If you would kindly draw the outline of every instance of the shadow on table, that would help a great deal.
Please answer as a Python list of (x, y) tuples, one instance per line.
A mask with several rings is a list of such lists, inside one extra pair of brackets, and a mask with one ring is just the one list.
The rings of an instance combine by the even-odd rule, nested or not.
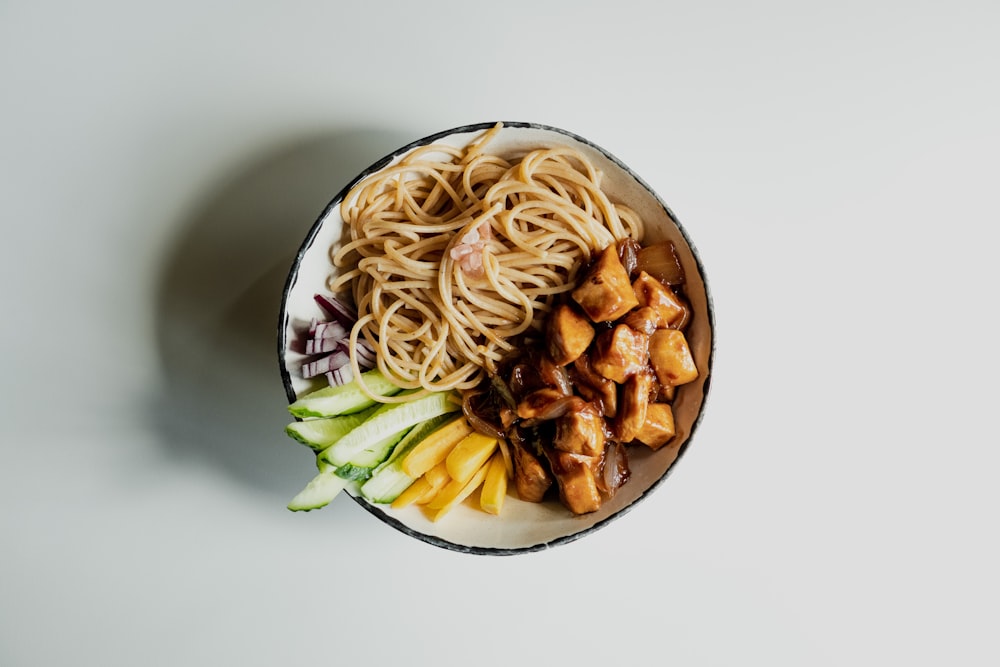
[(308, 230), (333, 196), (365, 167), (409, 140), (395, 132), (363, 129), (337, 132), (294, 142), (263, 155), (226, 176), (182, 224), (176, 243), (166, 251), (155, 296), (156, 335), (165, 381), (163, 393), (154, 402), (152, 419), (173, 458), (203, 461), (258, 489), (289, 497), (312, 476), (311, 453), (282, 433), (289, 418), (278, 368), (276, 339), (281, 295), (288, 271)]

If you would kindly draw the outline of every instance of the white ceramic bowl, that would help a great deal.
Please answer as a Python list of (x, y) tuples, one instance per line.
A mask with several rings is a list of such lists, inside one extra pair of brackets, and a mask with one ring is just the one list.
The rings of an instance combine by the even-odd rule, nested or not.
[[(624, 203), (644, 217), (647, 244), (668, 239), (675, 244), (686, 274), (685, 293), (694, 311), (686, 335), (700, 373), (698, 380), (679, 388), (673, 407), (678, 437), (656, 452), (637, 447), (630, 449), (631, 479), (596, 512), (576, 517), (556, 501), (538, 504), (507, 497), (500, 516), (489, 515), (467, 504), (456, 508), (438, 522), (432, 522), (416, 505), (400, 510), (369, 503), (349, 489), (356, 501), (380, 520), (413, 537), (442, 548), (477, 554), (508, 555), (540, 550), (573, 541), (610, 524), (660, 486), (689, 446), (703, 413), (710, 382), (714, 347), (714, 319), (712, 302), (703, 267), (689, 235), (659, 196), (637, 175), (614, 156), (588, 140), (561, 129), (530, 123), (508, 121), (489, 145), (489, 151), (501, 154), (566, 144), (585, 153), (604, 174), (602, 187), (613, 201)], [(390, 154), (363, 171), (333, 199), (306, 236), (288, 276), (281, 307), (278, 335), (279, 369), (289, 402), (316, 386), (302, 379), (298, 371), (304, 358), (293, 348), (313, 317), (323, 317), (312, 296), (323, 289), (334, 270), (329, 251), (341, 238), (343, 223), (340, 213), (341, 200), (358, 181), (396, 162), (417, 147), (437, 142), (462, 147), (496, 124), (489, 122), (443, 131), (420, 139)]]

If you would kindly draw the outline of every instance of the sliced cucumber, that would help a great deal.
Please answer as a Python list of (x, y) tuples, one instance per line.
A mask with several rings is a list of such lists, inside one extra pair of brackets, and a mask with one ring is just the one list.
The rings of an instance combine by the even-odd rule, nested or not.
[(363, 482), (370, 478), (374, 468), (359, 466), (351, 464), (346, 464), (335, 469), (337, 476), (349, 481)]
[(353, 465), (373, 469), (384, 461), (392, 452), (397, 443), (410, 431), (411, 427), (407, 427), (402, 430), (395, 433), (371, 445), (368, 445), (352, 456), (348, 462)]
[(408, 452), (426, 437), (453, 418), (450, 412), (433, 418), (415, 426), (399, 442), (385, 461), (375, 468), (370, 478), (360, 488), (361, 495), (370, 502), (382, 504), (390, 503), (415, 480), (402, 470), (402, 462)]
[(379, 407), (373, 415), (362, 424), (320, 453), (320, 457), (337, 467), (353, 462), (355, 457), (371, 443), (376, 443), (418, 424), (443, 414), (454, 412), (460, 409), (451, 392), (433, 392), (410, 401), (398, 403), (385, 404)]
[(378, 409), (374, 406), (360, 412), (341, 416), (297, 421), (286, 426), (286, 434), (297, 441), (317, 451), (327, 448), (362, 423)]
[(370, 478), (374, 469), (389, 456), (400, 439), (408, 433), (408, 428), (364, 449), (353, 457), (350, 462), (336, 468), (336, 475), (349, 480), (362, 482)]
[[(332, 417), (356, 413), (375, 405), (376, 401), (363, 392), (358, 384), (358, 379), (346, 384), (321, 388), (303, 396), (289, 405), (288, 410), (294, 416), (302, 419), (314, 417)], [(360, 378), (371, 393), (382, 396), (390, 396), (400, 392), (401, 388), (390, 381), (376, 369), (361, 374)]]
[(350, 481), (337, 476), (335, 469), (328, 469), (317, 474), (288, 504), (288, 509), (294, 511), (307, 511), (324, 507), (345, 488)]
[(413, 427), (396, 446), (389, 457), (376, 469), (376, 473), (382, 468), (388, 467), (394, 463), (400, 463), (403, 457), (425, 438), (445, 424), (456, 418), (454, 413), (449, 412), (427, 420)]

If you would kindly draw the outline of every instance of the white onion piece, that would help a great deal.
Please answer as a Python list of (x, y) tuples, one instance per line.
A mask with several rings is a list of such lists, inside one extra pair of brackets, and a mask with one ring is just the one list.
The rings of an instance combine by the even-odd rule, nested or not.
[(626, 448), (621, 444), (614, 442), (609, 442), (606, 447), (601, 480), (603, 491), (611, 498), (616, 492), (628, 479), (630, 475), (628, 464)]

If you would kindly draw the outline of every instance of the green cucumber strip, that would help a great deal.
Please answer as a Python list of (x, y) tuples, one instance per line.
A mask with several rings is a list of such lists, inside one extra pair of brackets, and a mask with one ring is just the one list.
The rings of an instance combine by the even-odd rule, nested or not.
[(285, 430), (287, 435), (299, 442), (317, 451), (324, 450), (362, 423), (378, 409), (374, 406), (360, 412), (341, 416), (297, 421), (287, 425)]
[(370, 478), (373, 468), (361, 466), (357, 466), (349, 463), (335, 469), (335, 474), (339, 477), (348, 481), (354, 481), (363, 482)]
[(288, 504), (288, 509), (294, 511), (307, 511), (321, 508), (325, 506), (344, 489), (349, 481), (338, 476), (334, 470), (327, 470), (316, 475)]
[(454, 414), (450, 412), (434, 417), (414, 426), (398, 444), (391, 454), (378, 468), (386, 467), (394, 462), (401, 463), (401, 459), (425, 438), (445, 424), (456, 418)]
[[(333, 417), (359, 412), (377, 403), (361, 390), (356, 380), (342, 385), (325, 387), (304, 395), (289, 405), (288, 410), (294, 416), (301, 419), (315, 417)], [(361, 374), (361, 378), (371, 393), (382, 396), (390, 396), (400, 392), (401, 388), (391, 382), (376, 369)]]
[(390, 436), (434, 417), (459, 410), (461, 405), (452, 400), (453, 393), (449, 392), (433, 392), (406, 402), (384, 404), (365, 422), (322, 452), (320, 456), (336, 467), (349, 463), (371, 443), (381, 441)]
[(363, 497), (370, 502), (378, 504), (390, 504), (415, 481), (403, 471), (401, 466), (394, 465), (379, 472), (363, 483), (360, 490)]
[(397, 443), (408, 433), (410, 429), (405, 429), (371, 446), (364, 449), (353, 457), (350, 462), (336, 468), (336, 474), (345, 479), (362, 482), (370, 478), (375, 468), (390, 455)]
[(360, 451), (349, 463), (335, 468), (330, 464), (317, 457), (320, 470), (333, 468), (337, 476), (350, 481), (364, 482), (370, 478), (375, 468), (389, 456), (398, 442), (408, 433), (410, 429), (406, 429)]
[(337, 468), (318, 455), (316, 457), (316, 463), (317, 469), (320, 473), (331, 472), (335, 471)]
[(392, 453), (393, 449), (397, 444), (412, 428), (408, 427), (372, 445), (365, 446), (363, 449), (351, 457), (348, 463), (357, 466), (373, 469), (380, 464)]
[(403, 471), (402, 462), (406, 455), (421, 441), (440, 427), (454, 418), (450, 412), (433, 418), (415, 426), (396, 446), (389, 457), (373, 470), (372, 477), (360, 487), (360, 493), (367, 500), (374, 503), (384, 504), (391, 503), (415, 480)]

